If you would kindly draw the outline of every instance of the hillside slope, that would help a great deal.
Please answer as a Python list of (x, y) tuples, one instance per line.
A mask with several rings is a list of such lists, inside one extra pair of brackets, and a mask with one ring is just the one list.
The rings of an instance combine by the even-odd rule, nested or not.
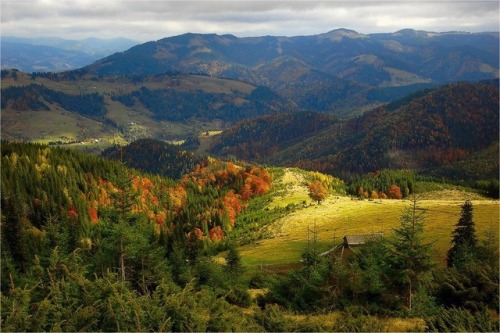
[(82, 72), (68, 72), (56, 74), (27, 74), (14, 70), (2, 72), (2, 137), (11, 139), (44, 140), (44, 142), (84, 143), (100, 141), (103, 146), (121, 142), (129, 142), (139, 138), (150, 137), (165, 140), (174, 140), (185, 139), (202, 131), (225, 128), (236, 121), (262, 115), (293, 111), (297, 108), (292, 102), (276, 94), (268, 88), (233, 80), (213, 78), (205, 76), (170, 73), (147, 77), (98, 77), (91, 75), (82, 76)]
[[(351, 235), (383, 232), (385, 237), (390, 237), (393, 229), (397, 228), (402, 210), (410, 206), (410, 200), (355, 200), (337, 193), (331, 195), (319, 205), (312, 202), (308, 195), (307, 184), (304, 180), (304, 172), (294, 168), (286, 168), (279, 178), (274, 179), (275, 186), (283, 190), (272, 201), (271, 206), (291, 206), (296, 207), (292, 212), (281, 217), (269, 227), (269, 238), (241, 247), (241, 254), (244, 262), (251, 268), (262, 267), (271, 272), (281, 270), (299, 262), (312, 237), (316, 237), (318, 252), (326, 251), (341, 243), (345, 235)], [(418, 193), (419, 205), (426, 213), (426, 221), (423, 237), (433, 244), (432, 256), (440, 266), (444, 264), (454, 225), (460, 216), (460, 206), (466, 200), (472, 200), (474, 207), (474, 216), (478, 235), (485, 239), (487, 230), (491, 229), (494, 242), (498, 244), (499, 219), (498, 200), (490, 200), (475, 193), (458, 190), (443, 190), (434, 192)]]
[[(483, 161), (474, 155), (498, 142), (499, 105), (498, 80), (489, 83), (469, 84), (455, 84), (421, 93), (370, 111), (359, 117), (347, 121), (334, 123), (318, 132), (302, 133), (300, 141), (295, 140), (294, 129), (297, 124), (284, 122), (287, 115), (244, 122), (223, 133), (211, 152), (223, 155), (228, 154), (278, 165), (290, 165), (337, 174), (374, 171), (383, 168), (408, 168), (428, 171), (446, 166), (450, 170), (455, 163), (469, 169), (468, 175), (472, 177), (498, 178), (498, 152), (490, 148), (491, 161)], [(275, 146), (272, 128), (283, 123), (280, 133), (289, 131), (289, 138), (282, 137), (279, 151), (271, 151), (266, 148)], [(483, 163), (488, 164), (493, 163), (492, 167), (485, 168)], [(259, 151), (258, 147), (267, 147)]]

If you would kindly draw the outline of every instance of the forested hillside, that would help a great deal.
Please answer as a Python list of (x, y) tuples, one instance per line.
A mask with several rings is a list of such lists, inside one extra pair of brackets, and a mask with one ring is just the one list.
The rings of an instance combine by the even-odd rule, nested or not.
[(194, 171), (195, 165), (202, 162), (202, 157), (198, 156), (193, 151), (188, 151), (179, 146), (152, 139), (140, 139), (129, 144), (123, 147), (111, 147), (102, 152), (102, 156), (113, 160), (123, 162), (127, 167), (134, 168), (149, 173), (158, 174), (176, 180), (181, 179), (183, 175)]
[[(299, 136), (294, 136), (295, 128), (301, 122), (294, 123), (292, 118), (288, 122), (272, 121), (279, 118), (261, 118), (239, 124), (222, 134), (212, 151), (221, 155), (231, 155), (279, 165), (292, 165), (337, 174), (373, 172), (385, 168), (408, 168), (417, 171), (424, 171), (435, 175), (469, 179), (490, 178), (498, 178), (498, 152), (492, 149), (498, 142), (499, 102), (498, 81), (473, 84), (454, 84), (420, 93), (375, 109), (351, 120), (333, 123), (319, 131), (313, 130), (302, 132)], [(267, 149), (276, 145), (273, 128), (280, 126), (279, 133), (290, 133), (288, 137), (283, 135), (279, 144), (280, 150), (271, 152)], [(486, 158), (480, 159), (478, 154), (487, 149), (492, 153)]]
[(3, 70), (1, 102), (2, 116), (2, 138), (21, 140), (37, 140), (46, 143), (66, 143), (87, 142), (97, 140), (101, 143), (98, 148), (108, 147), (118, 142), (128, 143), (138, 139), (150, 137), (163, 140), (178, 140), (197, 135), (202, 131), (226, 128), (234, 122), (262, 115), (297, 111), (297, 105), (264, 86), (256, 86), (243, 82), (196, 75), (186, 75), (175, 72), (170, 72), (152, 76), (139, 76), (101, 77), (93, 75), (84, 75), (84, 71), (80, 70), (60, 73), (36, 73), (28, 74), (13, 70)]
[[(281, 180), (288, 171), (204, 158), (177, 181), (131, 169), (120, 163), (66, 149), (33, 144), (2, 141), (1, 178), (2, 331), (293, 331), (422, 330), (425, 326), (438, 331), (498, 331), (498, 259), (493, 234), (480, 242), (476, 239), (470, 202), (463, 203), (459, 223), (469, 229), (455, 229), (447, 267), (433, 267), (430, 255), (430, 245), (422, 240), (423, 220), (415, 203), (402, 214), (400, 225), (389, 239), (370, 242), (358, 253), (341, 260), (318, 255), (315, 236), (306, 240), (302, 262), (277, 275), (262, 271), (250, 271), (242, 263), (237, 242), (255, 247), (265, 238), (277, 237), (266, 230), (268, 223), (297, 211), (300, 207), (291, 203), (285, 207), (273, 203), (284, 199), (290, 189), (273, 180), (274, 175)], [(342, 181), (334, 177), (300, 170), (303, 179), (325, 188), (325, 194), (341, 194)], [(391, 181), (402, 175), (384, 173), (381, 178), (393, 177)], [(250, 289), (257, 291), (259, 296), (251, 297)], [(314, 213), (315, 209), (304, 206), (303, 210)]]
[[(126, 324), (128, 315), (133, 314), (138, 303), (121, 303), (131, 297), (141, 303), (139, 295), (152, 296), (163, 287), (166, 297), (184, 287), (191, 288), (190, 279), (184, 272), (184, 261), (195, 260), (198, 255), (221, 243), (234, 227), (237, 217), (253, 197), (265, 194), (271, 186), (271, 175), (261, 167), (236, 165), (232, 163), (207, 159), (197, 164), (192, 173), (184, 174), (181, 180), (175, 182), (159, 176), (140, 173), (119, 163), (73, 151), (34, 144), (14, 143), (2, 141), (2, 282), (2, 326), (11, 330), (93, 330), (118, 331), (135, 321), (135, 331), (144, 326), (152, 314), (134, 314), (136, 320)], [(187, 330), (200, 324), (186, 321), (171, 314), (162, 320), (158, 317), (154, 330)], [(225, 297), (232, 303), (245, 302), (246, 292), (234, 284), (232, 294)], [(231, 306), (222, 297), (214, 307), (214, 312), (230, 311)], [(200, 273), (208, 274), (204, 266), (201, 262)], [(221, 329), (216, 322), (209, 326), (216, 330)], [(208, 298), (223, 296), (209, 292)], [(228, 327), (238, 328), (232, 321)]]

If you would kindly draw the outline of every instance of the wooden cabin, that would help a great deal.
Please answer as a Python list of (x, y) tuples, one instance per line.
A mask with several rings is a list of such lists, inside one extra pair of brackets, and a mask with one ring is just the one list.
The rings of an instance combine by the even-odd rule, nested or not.
[(371, 233), (369, 234), (347, 235), (343, 237), (343, 243), (338, 245), (327, 251), (320, 254), (320, 256), (325, 256), (331, 254), (338, 257), (339, 255), (343, 259), (345, 259), (356, 251), (355, 248), (363, 245), (369, 240), (375, 239), (383, 237), (383, 233)]

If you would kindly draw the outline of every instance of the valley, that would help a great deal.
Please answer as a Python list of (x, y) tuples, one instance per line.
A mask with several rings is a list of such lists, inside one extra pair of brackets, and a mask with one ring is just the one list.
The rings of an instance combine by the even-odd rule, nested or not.
[[(499, 331), (499, 128), (498, 33), (433, 33), (408, 29), (392, 33), (362, 34), (345, 28), (311, 36), (281, 37), (272, 36), (252, 37), (190, 33), (148, 42), (100, 59), (90, 65), (65, 72), (24, 72), (13, 69), (1, 71), (1, 253), (2, 331), (480, 331)], [(348, 257), (327, 251), (342, 244), (344, 235), (361, 236)]]
[[(208, 131), (224, 129), (238, 117), (229, 115), (230, 110), (223, 112), (229, 116), (202, 115), (210, 110), (214, 112), (227, 104), (235, 105), (230, 108), (247, 110), (248, 97), (256, 87), (242, 82), (192, 75), (167, 75), (149, 78), (136, 82), (129, 78), (110, 78), (99, 80), (92, 76), (83, 77), (76, 80), (69, 80), (47, 77), (33, 77), (24, 73), (16, 73), (15, 77), (4, 77), (9, 72), (3, 71), (2, 87), (4, 91), (10, 87), (43, 87), (54, 93), (77, 97), (83, 95), (90, 96), (97, 93), (102, 99), (102, 107), (106, 109), (103, 115), (82, 115), (72, 109), (72, 104), (63, 105), (52, 101), (44, 101), (44, 111), (27, 109), (22, 106), (3, 106), (2, 111), (2, 132), (4, 138), (32, 140), (45, 143), (63, 141), (68, 137), (72, 141), (85, 143), (85, 149), (97, 152), (114, 144), (131, 142), (140, 138), (151, 137), (169, 141), (184, 140), (189, 137)], [(179, 117), (165, 117), (160, 114), (155, 114), (140, 102), (125, 105), (114, 97), (129, 95), (141, 89), (151, 91), (166, 91), (177, 92), (186, 98), (192, 91), (203, 92), (201, 98), (212, 96), (213, 101), (195, 114), (180, 115)], [(167, 107), (183, 107), (181, 99), (178, 103)], [(93, 145), (94, 139), (100, 139), (100, 145)]]

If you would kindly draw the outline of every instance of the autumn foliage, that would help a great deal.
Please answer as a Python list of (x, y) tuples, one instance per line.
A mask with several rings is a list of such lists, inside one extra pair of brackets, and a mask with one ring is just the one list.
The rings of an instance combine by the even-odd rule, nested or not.
[(391, 185), (388, 191), (387, 195), (389, 199), (401, 199), (402, 197), (401, 189), (398, 186), (393, 184), (394, 185)]
[(326, 188), (323, 186), (321, 182), (317, 181), (315, 181), (310, 184), (308, 188), (310, 198), (318, 202), (318, 204), (322, 201), (328, 196), (328, 192)]
[[(154, 234), (159, 237), (177, 237), (176, 241), (184, 241), (193, 232), (197, 239), (216, 241), (223, 239), (235, 226), (238, 216), (245, 208), (246, 202), (269, 191), (271, 184), (271, 176), (264, 168), (248, 165), (239, 165), (210, 158), (206, 158), (194, 167), (194, 171), (186, 174), (178, 181), (150, 174), (146, 175), (117, 163), (87, 155), (42, 146), (5, 143), (2, 147), (2, 168), (5, 175), (2, 179), (5, 188), (13, 189), (19, 188), (19, 198), (29, 198), (26, 202), (27, 211), (32, 212), (30, 218), (33, 224), (42, 229), (47, 221), (41, 216), (61, 214), (65, 221), (69, 221), (74, 225), (73, 244), (90, 235), (94, 226), (124, 217), (124, 212), (135, 220), (146, 221), (151, 224)], [(19, 173), (18, 168), (29, 177), (17, 179)], [(120, 213), (116, 215), (117, 207), (121, 207)]]

